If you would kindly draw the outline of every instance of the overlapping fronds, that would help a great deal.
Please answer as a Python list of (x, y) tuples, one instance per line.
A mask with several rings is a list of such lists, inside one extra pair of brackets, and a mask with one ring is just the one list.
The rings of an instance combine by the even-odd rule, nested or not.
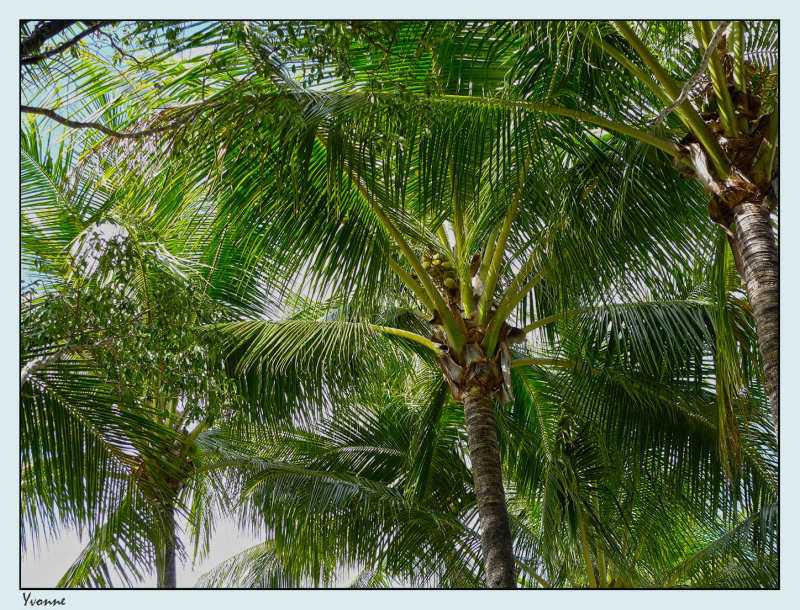
[[(99, 41), (24, 68), (24, 102), (32, 119), (22, 136), (22, 241), (24, 270), (39, 286), (26, 294), (22, 394), (23, 542), (64, 525), (88, 527), (89, 543), (61, 584), (109, 586), (114, 570), (130, 585), (177, 540), (163, 513), (165, 498), (186, 517), (195, 559), (207, 553), (216, 519), (234, 510), (242, 526), (263, 532), (265, 541), (204, 574), (199, 586), (286, 587), (337, 585), (348, 571), (355, 586), (483, 586), (480, 532), (463, 416), (435, 359), (474, 331), (516, 325), (528, 336), (515, 346), (507, 383), (515, 398), (494, 411), (520, 584), (547, 587), (777, 586), (777, 448), (770, 428), (753, 320), (724, 233), (708, 222), (707, 197), (698, 181), (682, 179), (672, 164), (688, 128), (675, 111), (656, 129), (652, 122), (670, 101), (619, 26), (604, 22), (253, 22), (109, 23)], [(636, 22), (630, 26), (675, 81), (685, 82), (703, 55), (685, 22)], [(777, 29), (772, 22), (751, 22), (744, 31), (747, 66), (767, 108), (775, 105)], [(115, 296), (94, 300), (98, 324), (79, 335), (43, 323), (49, 312), (77, 316), (86, 287)], [(54, 114), (89, 127), (69, 136), (60, 152), (43, 142), (44, 118)], [(126, 320), (147, 321), (146, 338), (131, 343)], [(454, 274), (447, 284), (422, 263), (444, 261)], [(690, 92), (689, 104), (700, 105), (706, 81)], [(78, 32), (73, 24), (53, 44)]]
[[(306, 578), (329, 580), (337, 566), (378, 569), (398, 580), (420, 584), (447, 580), (449, 572), (464, 573), (462, 551), (453, 548), (453, 535), (470, 537), (475, 535), (464, 530), (457, 515), (470, 507), (469, 474), (459, 457), (451, 453), (454, 442), (461, 446), (463, 438), (441, 435), (430, 440), (435, 447), (431, 456), (422, 456), (411, 444), (419, 409), (387, 396), (382, 404), (341, 404), (339, 409), (349, 409), (347, 420), (339, 410), (336, 417), (324, 416), (306, 429), (282, 430), (254, 440), (242, 449), (241, 466), (229, 476), (240, 476), (254, 523), (265, 525), (271, 533), (284, 570)], [(258, 574), (256, 557), (242, 557), (242, 565), (253, 578)], [(425, 462), (425, 482), (419, 479), (420, 461)], [(428, 493), (413, 493), (416, 486), (422, 486)], [(269, 579), (272, 567), (261, 575)], [(462, 473), (454, 479), (454, 468)], [(283, 459), (268, 458), (273, 454)]]

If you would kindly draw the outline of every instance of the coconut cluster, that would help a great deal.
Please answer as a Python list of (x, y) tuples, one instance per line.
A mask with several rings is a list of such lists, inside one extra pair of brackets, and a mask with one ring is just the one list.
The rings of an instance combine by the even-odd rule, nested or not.
[(423, 256), (422, 265), (429, 274), (433, 280), (448, 290), (456, 290), (458, 286), (458, 280), (456, 272), (451, 262), (443, 258), (439, 253), (429, 252)]

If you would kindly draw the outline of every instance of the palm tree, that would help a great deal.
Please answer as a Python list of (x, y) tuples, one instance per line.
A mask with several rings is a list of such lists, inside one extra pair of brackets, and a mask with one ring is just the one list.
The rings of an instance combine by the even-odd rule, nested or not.
[(379, 586), (393, 583), (408, 586), (478, 586), (481, 581), (475, 551), (479, 544), (470, 471), (463, 462), (467, 444), (463, 432), (463, 413), (449, 397), (449, 390), (428, 359), (428, 364), (412, 373), (418, 385), (407, 395), (395, 382), (398, 375), (407, 374), (408, 368), (377, 370), (372, 384), (341, 389), (331, 398), (330, 409), (293, 426), (284, 426), (256, 437), (242, 449), (245, 459), (238, 478), (250, 526), (266, 527), (270, 539), (229, 559), (201, 578), (200, 586), (284, 586), (304, 576), (306, 585), (341, 584), (346, 577), (360, 586)]
[(779, 418), (779, 284), (776, 240), (771, 216), (777, 205), (778, 100), (777, 23), (769, 21), (618, 22), (530, 23), (514, 29), (505, 24), (489, 27), (465, 23), (461, 39), (445, 45), (449, 54), (484, 44), (483, 55), (511, 85), (500, 100), (487, 100), (483, 103), (510, 103), (530, 111), (575, 118), (587, 124), (631, 137), (644, 145), (671, 155), (682, 176), (697, 178), (711, 197), (707, 207), (710, 219), (725, 230), (754, 310), (767, 387), (777, 438)]
[[(496, 415), (517, 568), (521, 585), (623, 587), (705, 586), (776, 587), (776, 453), (763, 395), (733, 433), (708, 381), (708, 361), (695, 352), (706, 335), (704, 354), (713, 349), (713, 311), (710, 306), (671, 304), (654, 303), (619, 307), (584, 322), (577, 334), (590, 333), (595, 350), (569, 354), (576, 367), (524, 366), (513, 371), (515, 400)], [(335, 393), (327, 396), (328, 409), (298, 425), (279, 428), (242, 449), (244, 458), (239, 474), (251, 524), (266, 526), (271, 538), (223, 563), (201, 579), (201, 586), (280, 586), (328, 582), (344, 568), (358, 571), (357, 586), (482, 586), (474, 486), (463, 460), (468, 450), (462, 415), (435, 363), (425, 352), (403, 355), (405, 345), (377, 335), (367, 342), (357, 340), (359, 329), (340, 321), (341, 343), (352, 342), (344, 357), (359, 364), (367, 352), (380, 364), (347, 382), (339, 377)], [(307, 378), (292, 400), (306, 412), (319, 411), (317, 370), (342, 370), (320, 353), (333, 336), (336, 319), (327, 318), (326, 342), (312, 339), (324, 331), (313, 321), (320, 308), (306, 305), (287, 320), (269, 324), (274, 345), (249, 380), (273, 388), (262, 397), (269, 405), (288, 390), (279, 384), (280, 369), (292, 379)], [(619, 360), (619, 345), (631, 357), (660, 352), (653, 347), (663, 341), (665, 357), (641, 363), (637, 374)], [(742, 441), (723, 458), (717, 440), (736, 436)], [(675, 330), (692, 319), (694, 340)], [(281, 353), (292, 366), (288, 372), (278, 360)], [(304, 318), (309, 329), (301, 335), (297, 324)], [(292, 333), (280, 333), (280, 325), (293, 327)]]
[(170, 254), (152, 227), (126, 210), (126, 195), (112, 183), (99, 181), (93, 168), (75, 164), (80, 147), (62, 146), (58, 154), (44, 143), (34, 125), (22, 138), (22, 268), (30, 283), (22, 294), (21, 442), (23, 549), (35, 548), (42, 533), (46, 539), (65, 526), (89, 534), (86, 547), (61, 580), (59, 586), (110, 586), (112, 570), (128, 585), (155, 567), (159, 588), (176, 587), (176, 560), (182, 549), (176, 522), (180, 515), (187, 517), (196, 554), (213, 523), (213, 512), (227, 508), (225, 495), (216, 496), (210, 490), (225, 491), (220, 471), (228, 466), (233, 407), (237, 404), (233, 384), (223, 373), (219, 341), (212, 332), (197, 327), (217, 320), (223, 310), (210, 301), (191, 264)]
[[(456, 401), (462, 404), (481, 529), (485, 583), (491, 587), (515, 586), (517, 579), (496, 422), (513, 398), (514, 372), (534, 367), (581, 372), (590, 379), (606, 369), (566, 358), (570, 324), (612, 312), (620, 302), (647, 304), (682, 293), (694, 258), (709, 239), (696, 204), (700, 189), (680, 180), (661, 154), (647, 153), (633, 166), (626, 162), (637, 140), (673, 155), (668, 140), (604, 119), (591, 119), (605, 129), (617, 129), (623, 138), (603, 132), (574, 132), (574, 119), (591, 120), (584, 112), (504, 97), (519, 84), (504, 88), (503, 76), (513, 73), (514, 45), (523, 40), (509, 24), (494, 45), (482, 42), (483, 29), (412, 23), (390, 28), (388, 45), (376, 41), (373, 26), (305, 24), (297, 34), (286, 24), (205, 24), (176, 47), (182, 53), (194, 46), (194, 57), (185, 61), (169, 60), (170, 49), (150, 60), (130, 54), (123, 81), (135, 94), (114, 98), (110, 95), (123, 79), (108, 71), (105, 86), (96, 89), (98, 57), (73, 61), (76, 88), (103, 105), (99, 116), (115, 116), (117, 129), (104, 131), (131, 144), (98, 146), (97, 152), (111, 156), (141, 208), (160, 218), (182, 218), (184, 248), (201, 253), (207, 281), (233, 302), (252, 303), (268, 291), (285, 300), (298, 291), (336, 297), (311, 320), (250, 321), (227, 327), (238, 343), (237, 370), (246, 375), (247, 390), (273, 408), (303, 392), (319, 397), (362, 372), (380, 335), (435, 360)], [(309, 42), (325, 36), (344, 41), (350, 73), (326, 55), (308, 57)], [(664, 355), (621, 357), (611, 363), (651, 376)], [(688, 298), (686, 307), (675, 307), (673, 333), (691, 329), (699, 305)], [(300, 384), (291, 374), (301, 355), (314, 354), (316, 379)], [(290, 75), (299, 68), (301, 76), (319, 75), (318, 85), (304, 87)], [(528, 337), (535, 331), (562, 348), (546, 350)], [(396, 302), (391, 316), (376, 295), (391, 295)], [(644, 382), (637, 378), (626, 383), (630, 393)], [(148, 113), (166, 100), (170, 110)], [(721, 440), (718, 455), (729, 455)], [(24, 110), (54, 117), (29, 106)], [(643, 439), (652, 429), (638, 428)], [(72, 127), (96, 126), (73, 121)], [(121, 132), (132, 125), (138, 134)]]
[[(623, 587), (706, 586), (773, 587), (777, 585), (776, 520), (777, 476), (776, 451), (763, 395), (733, 432), (725, 412), (719, 413), (707, 361), (695, 352), (706, 334), (705, 355), (713, 349), (714, 315), (711, 306), (692, 305), (692, 315), (675, 315), (685, 304), (621, 306), (580, 326), (596, 350), (568, 354), (576, 367), (525, 366), (514, 370), (515, 400), (497, 413), (499, 445), (507, 488), (515, 558), (521, 585)], [(357, 585), (480, 586), (479, 533), (472, 528), (476, 520), (474, 487), (462, 459), (467, 453), (463, 416), (432, 358), (423, 353), (402, 362), (403, 345), (375, 336), (368, 345), (352, 346), (347, 358), (361, 363), (361, 353), (381, 354), (376, 367), (348, 383), (339, 379), (327, 411), (297, 426), (281, 428), (247, 446), (240, 475), (252, 522), (267, 527), (274, 537), (229, 559), (200, 580), (203, 586), (284, 586), (306, 573), (306, 584), (317, 584), (343, 567), (358, 571)], [(306, 370), (308, 379), (293, 400), (310, 412), (320, 400), (313, 390), (318, 381), (311, 371), (323, 369), (320, 342), (307, 332), (298, 337), (299, 311), (288, 320), (270, 324), (275, 345), (251, 382), (272, 385), (279, 376), (270, 365), (281, 353), (292, 362), (291, 379)], [(663, 359), (641, 362), (638, 374), (617, 359), (620, 345), (631, 358), (650, 353), (663, 341)], [(741, 438), (725, 457), (720, 455), (719, 438)], [(692, 319), (695, 341), (675, 330)], [(287, 389), (279, 386), (264, 397), (270, 404)], [(281, 324), (294, 326), (292, 336), (277, 337)], [(339, 322), (352, 342), (357, 329)], [(327, 336), (330, 340), (335, 320), (327, 319)]]

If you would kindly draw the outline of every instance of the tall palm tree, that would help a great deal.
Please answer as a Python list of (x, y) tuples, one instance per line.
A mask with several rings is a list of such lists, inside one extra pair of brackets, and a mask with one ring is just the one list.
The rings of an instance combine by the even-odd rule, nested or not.
[(458, 54), (464, 46), (485, 45), (483, 55), (510, 85), (499, 100), (487, 100), (483, 103), (510, 103), (533, 112), (572, 117), (592, 126), (632, 137), (642, 144), (670, 155), (683, 177), (697, 178), (709, 195), (708, 210), (709, 219), (725, 229), (754, 312), (776, 436), (779, 422), (779, 295), (778, 258), (772, 215), (777, 205), (778, 100), (777, 23), (770, 21), (616, 22), (532, 23), (509, 29), (508, 25), (463, 24), (463, 34), (444, 45), (447, 53)]
[(240, 553), (202, 577), (200, 586), (281, 586), (305, 574), (307, 584), (342, 584), (344, 577), (370, 587), (391, 583), (413, 586), (477, 586), (481, 581), (474, 548), (479, 545), (471, 477), (462, 457), (467, 445), (463, 432), (463, 412), (449, 398), (449, 390), (428, 359), (427, 366), (418, 367), (413, 375), (418, 385), (412, 391), (414, 404), (407, 402), (406, 388), (397, 386), (396, 377), (408, 374), (408, 368), (386, 369), (368, 382), (337, 391), (331, 398), (330, 410), (293, 426), (285, 426), (254, 438), (242, 454), (248, 456), (239, 472), (243, 501), (248, 507), (249, 522), (266, 528), (272, 535), (267, 541)]
[[(618, 307), (583, 320), (573, 337), (589, 334), (592, 349), (558, 354), (578, 366), (550, 367), (551, 358), (513, 370), (514, 401), (496, 413), (500, 452), (507, 489), (515, 563), (523, 586), (663, 587), (707, 585), (749, 587), (776, 586), (776, 454), (763, 395), (747, 411), (750, 422), (731, 432), (726, 412), (719, 412), (706, 356), (714, 349), (714, 313), (708, 301), (691, 305), (650, 303)], [(462, 415), (432, 357), (423, 352), (401, 356), (410, 346), (329, 317), (324, 325), (315, 322), (318, 307), (267, 325), (272, 342), (262, 364), (248, 375), (251, 384), (270, 387), (262, 397), (269, 405), (295, 385), (291, 400), (310, 413), (325, 399), (329, 408), (299, 425), (280, 428), (249, 443), (239, 474), (253, 524), (266, 525), (273, 537), (217, 566), (201, 580), (201, 586), (286, 586), (305, 574), (307, 584), (326, 583), (344, 568), (358, 571), (358, 585), (482, 586), (474, 486), (462, 460), (468, 450)], [(338, 377), (335, 393), (322, 397), (330, 379), (318, 379), (321, 370), (339, 370), (344, 360), (363, 368), (364, 354), (380, 364), (349, 380)], [(634, 374), (621, 358), (619, 348), (631, 358), (656, 352), (657, 343), (665, 348), (659, 361), (640, 362)], [(718, 440), (736, 435), (742, 440), (723, 457)], [(323, 355), (339, 325), (339, 355)], [(691, 336), (674, 328), (692, 319)], [(298, 375), (306, 381), (280, 384), (282, 374), (296, 380)], [(301, 333), (298, 322), (305, 318), (307, 330)]]
[(197, 553), (213, 522), (213, 511), (226, 507), (225, 496), (214, 497), (210, 489), (224, 490), (218, 471), (227, 467), (231, 416), (237, 397), (232, 383), (224, 374), (219, 343), (212, 332), (197, 328), (215, 321), (223, 310), (210, 301), (192, 266), (170, 254), (153, 229), (126, 209), (126, 195), (111, 182), (98, 180), (95, 170), (75, 163), (80, 149), (65, 145), (57, 152), (46, 146), (35, 127), (22, 133), (22, 242), (23, 272), (29, 283), (22, 295), (21, 441), (23, 549), (35, 549), (41, 533), (47, 538), (65, 526), (88, 536), (88, 544), (58, 584), (62, 586), (110, 586), (114, 570), (127, 585), (155, 568), (159, 588), (176, 587), (176, 559), (183, 552), (177, 522), (181, 515), (187, 518)]
[[(633, 166), (626, 162), (637, 140), (673, 155), (669, 141), (608, 119), (591, 119), (606, 130), (615, 128), (623, 138), (599, 131), (576, 133), (574, 120), (592, 118), (577, 109), (506, 98), (520, 83), (503, 79), (514, 71), (514, 45), (523, 40), (510, 25), (489, 45), (474, 27), (410, 23), (387, 31), (388, 46), (376, 41), (372, 26), (307, 24), (292, 35), (290, 24), (203, 24), (176, 47), (191, 59), (170, 60), (175, 44), (152, 60), (131, 53), (121, 77), (109, 70), (103, 87), (96, 88), (98, 58), (74, 60), (74, 87), (102, 105), (98, 117), (115, 117), (117, 128), (104, 131), (127, 145), (99, 145), (97, 154), (109, 155), (120, 172), (128, 170), (126, 188), (136, 192), (140, 208), (161, 218), (185, 218), (184, 242), (201, 253), (208, 281), (236, 302), (270, 291), (285, 298), (298, 291), (337, 296), (313, 321), (253, 321), (230, 328), (239, 343), (238, 371), (248, 374), (248, 389), (280, 403), (289, 393), (309, 390), (286, 376), (304, 350), (317, 354), (319, 381), (312, 390), (320, 397), (376, 356), (361, 350), (355, 362), (352, 342), (370, 346), (380, 334), (410, 345), (435, 360), (455, 399), (462, 404), (481, 529), (487, 586), (512, 587), (517, 581), (496, 424), (500, 407), (513, 401), (513, 368), (578, 369), (577, 360), (539, 352), (531, 332), (562, 340), (559, 326), (636, 299), (645, 302), (684, 290), (691, 263), (709, 239), (696, 203), (700, 191), (690, 182), (681, 182), (661, 154), (646, 154)], [(310, 41), (326, 37), (346, 42), (348, 66), (308, 53)], [(681, 322), (672, 330), (692, 328), (696, 304), (672, 312)], [(376, 305), (376, 294), (396, 297), (394, 316)], [(641, 356), (619, 360), (634, 373)], [(111, 97), (121, 83), (134, 93)], [(310, 74), (320, 76), (316, 86), (306, 82)], [(644, 360), (663, 364), (661, 354)], [(23, 110), (59, 117), (27, 106)], [(162, 193), (181, 193), (165, 201)]]
[[(621, 587), (707, 586), (776, 587), (776, 453), (763, 396), (748, 411), (749, 423), (731, 432), (725, 410), (720, 414), (704, 356), (714, 349), (714, 310), (700, 301), (680, 316), (675, 313), (687, 303), (623, 306), (582, 323), (577, 335), (590, 334), (592, 350), (562, 354), (580, 366), (551, 369), (546, 360), (514, 370), (515, 400), (497, 413), (499, 445), (507, 488), (515, 558), (521, 585)], [(347, 358), (359, 364), (367, 352), (383, 365), (345, 383), (340, 377), (336, 393), (327, 397), (330, 408), (302, 425), (279, 429), (247, 446), (240, 475), (255, 523), (265, 524), (274, 537), (227, 560), (200, 580), (203, 586), (280, 586), (295, 582), (301, 573), (331, 578), (336, 566), (359, 570), (358, 584), (377, 587), (390, 582), (416, 586), (480, 586), (479, 533), (471, 526), (476, 521), (474, 488), (462, 461), (467, 449), (462, 416), (432, 358), (423, 353), (394, 361), (388, 340), (375, 335), (368, 344), (354, 340), (359, 330), (339, 321), (342, 343), (350, 342)], [(288, 390), (279, 384), (279, 353), (293, 363), (290, 375), (335, 367), (311, 332), (298, 333), (299, 313), (284, 323), (294, 329), (280, 338), (279, 322), (271, 322), (271, 339), (278, 342), (250, 381), (273, 388), (263, 397), (270, 403)], [(665, 355), (656, 362), (641, 362), (635, 374), (619, 359), (621, 345), (630, 358), (656, 352), (654, 345), (663, 343)], [(318, 403), (316, 375), (309, 374), (293, 401)], [(723, 457), (717, 440), (736, 436), (742, 440)], [(672, 327), (693, 320), (693, 337)], [(336, 321), (328, 318), (325, 337), (331, 342)], [(395, 342), (395, 358), (409, 346)]]

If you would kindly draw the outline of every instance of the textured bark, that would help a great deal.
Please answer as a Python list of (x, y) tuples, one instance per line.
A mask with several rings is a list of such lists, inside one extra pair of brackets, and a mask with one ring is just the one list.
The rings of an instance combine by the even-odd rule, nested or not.
[(113, 23), (112, 21), (96, 21), (98, 22), (85, 21), (85, 25), (90, 26), (69, 40), (60, 45), (40, 54), (23, 57), (20, 63), (23, 65), (28, 65), (38, 63), (48, 58), (58, 54), (75, 45), (82, 39), (91, 34), (97, 31), (104, 26)]
[(163, 509), (163, 516), (167, 530), (164, 545), (164, 561), (163, 570), (158, 575), (158, 587), (165, 589), (176, 589), (176, 555), (174, 505), (168, 504)]
[(736, 207), (734, 211), (739, 252), (749, 299), (753, 309), (759, 346), (761, 352), (766, 384), (775, 430), (778, 439), (779, 423), (779, 281), (778, 252), (771, 224), (769, 211), (759, 203), (745, 203)]
[(478, 388), (470, 388), (463, 401), (465, 414), (469, 451), (480, 519), (483, 558), (487, 584), (488, 588), (515, 588), (517, 583), (509, 522), (505, 499), (491, 394)]
[(77, 21), (57, 20), (53, 20), (43, 24), (32, 32), (30, 36), (20, 42), (20, 57), (24, 58), (38, 51), (45, 42), (56, 35), (72, 26)]

